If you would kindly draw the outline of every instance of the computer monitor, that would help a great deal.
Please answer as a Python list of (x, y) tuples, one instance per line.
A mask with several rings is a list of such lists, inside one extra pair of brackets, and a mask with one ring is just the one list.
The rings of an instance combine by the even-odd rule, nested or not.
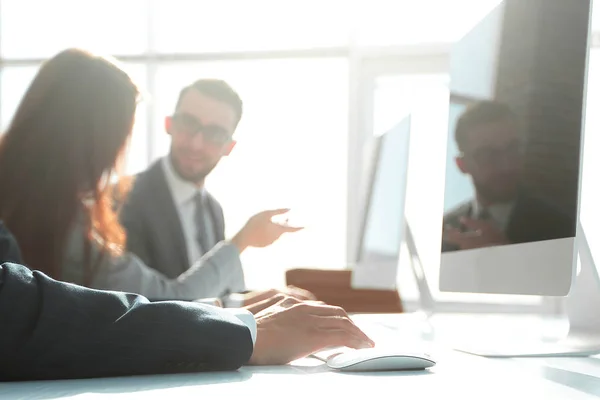
[(360, 238), (356, 256), (357, 262), (353, 271), (353, 287), (358, 288), (385, 289), (395, 288), (396, 284), (400, 249), (403, 238), (405, 221), (404, 216), (411, 120), (410, 116), (406, 116), (403, 120), (381, 136), (374, 137), (374, 145), (370, 154), (367, 158), (367, 178), (365, 184), (362, 212), (363, 218), (360, 230)]
[(582, 162), (584, 100), (591, 7), (591, 0), (504, 0), (456, 44), (451, 54), (450, 102), (444, 208), (439, 286), (441, 291), (504, 294), (562, 296), (568, 295), (575, 274), (576, 258), (576, 229), (578, 220)]

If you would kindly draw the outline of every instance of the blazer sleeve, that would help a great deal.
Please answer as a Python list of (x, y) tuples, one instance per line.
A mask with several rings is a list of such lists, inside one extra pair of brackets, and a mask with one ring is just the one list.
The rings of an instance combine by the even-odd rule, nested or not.
[(0, 380), (22, 380), (64, 379), (219, 370), (235, 370), (248, 361), (253, 351), (251, 331), (241, 320), (225, 310), (206, 305), (173, 301), (152, 303), (142, 296), (94, 290), (54, 280), (41, 273), (16, 264), (5, 263), (0, 268)]
[[(91, 246), (91, 261), (94, 268), (91, 287), (97, 289), (129, 292), (139, 294), (153, 300), (193, 300), (201, 298), (218, 297), (237, 282), (244, 281), (239, 251), (236, 246), (228, 242), (220, 242), (182, 274), (173, 279), (168, 278), (157, 270), (148, 266), (133, 253), (126, 252), (121, 256), (116, 257), (109, 254), (101, 254), (97, 247)], [(66, 252), (61, 279), (65, 281), (77, 284), (84, 284), (84, 265), (85, 261), (84, 242), (85, 235), (82, 223), (76, 223), (71, 231)]]
[(218, 297), (229, 288), (244, 280), (242, 267), (237, 248), (230, 243), (222, 242), (214, 247), (184, 273), (174, 279), (169, 279), (158, 271), (145, 265), (137, 256), (131, 253), (126, 253), (119, 257), (112, 257), (108, 255), (103, 255), (92, 282), (94, 288), (130, 292), (140, 294), (153, 300), (192, 300), (203, 298)]

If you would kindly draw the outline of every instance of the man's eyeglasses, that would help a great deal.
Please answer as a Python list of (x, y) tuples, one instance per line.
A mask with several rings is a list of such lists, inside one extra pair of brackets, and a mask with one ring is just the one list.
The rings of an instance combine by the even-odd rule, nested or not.
[(461, 154), (464, 157), (473, 160), (478, 166), (497, 166), (503, 163), (511, 163), (519, 161), (519, 160), (523, 153), (524, 147), (521, 141), (515, 142), (506, 147), (501, 149), (493, 148), (483, 148), (475, 150), (476, 151)]
[(228, 143), (232, 140), (232, 135), (223, 127), (216, 125), (205, 125), (192, 115), (185, 113), (176, 113), (171, 117), (174, 127), (177, 131), (186, 135), (191, 138), (198, 134), (202, 134), (205, 140), (216, 145), (224, 145)]

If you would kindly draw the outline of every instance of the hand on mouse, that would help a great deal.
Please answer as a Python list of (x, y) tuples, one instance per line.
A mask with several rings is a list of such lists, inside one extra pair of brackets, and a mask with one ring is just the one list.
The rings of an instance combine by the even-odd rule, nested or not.
[(296, 232), (303, 229), (302, 227), (294, 227), (279, 223), (273, 221), (273, 217), (287, 213), (290, 209), (276, 209), (261, 212), (251, 217), (244, 226), (231, 240), (241, 253), (248, 247), (265, 247), (270, 245), (286, 233)]
[(277, 365), (284, 364), (309, 355), (327, 347), (338, 346), (344, 346), (352, 348), (364, 348), (373, 347), (374, 343), (353, 323), (342, 308), (326, 305), (319, 302), (302, 301), (286, 296), (278, 295), (276, 300), (271, 306), (256, 314), (255, 318), (257, 323), (257, 339), (249, 365)]

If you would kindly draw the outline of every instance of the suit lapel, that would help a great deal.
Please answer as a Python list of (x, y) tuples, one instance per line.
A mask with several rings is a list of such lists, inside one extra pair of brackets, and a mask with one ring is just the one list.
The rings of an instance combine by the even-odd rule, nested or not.
[(215, 243), (213, 243), (213, 246), (220, 241), (224, 240), (225, 237), (224, 232), (224, 219), (223, 212), (220, 206), (216, 200), (211, 196), (208, 196), (209, 210), (215, 232)]
[(519, 193), (513, 209), (510, 215), (506, 231), (506, 235), (509, 240), (514, 243), (519, 243), (524, 241), (529, 235), (532, 227), (528, 223), (523, 224), (522, 221), (527, 220), (528, 217), (529, 201), (528, 197), (521, 192)]
[[(168, 258), (181, 261), (176, 264), (185, 266), (180, 273), (185, 272), (190, 265), (183, 229), (169, 186), (168, 186), (161, 162), (159, 161), (152, 167), (150, 179), (150, 187), (151, 191), (147, 194), (149, 198), (154, 199), (151, 218), (154, 219), (161, 232), (164, 232), (164, 238), (167, 243), (174, 242), (174, 246)], [(166, 248), (167, 246), (160, 246)]]

